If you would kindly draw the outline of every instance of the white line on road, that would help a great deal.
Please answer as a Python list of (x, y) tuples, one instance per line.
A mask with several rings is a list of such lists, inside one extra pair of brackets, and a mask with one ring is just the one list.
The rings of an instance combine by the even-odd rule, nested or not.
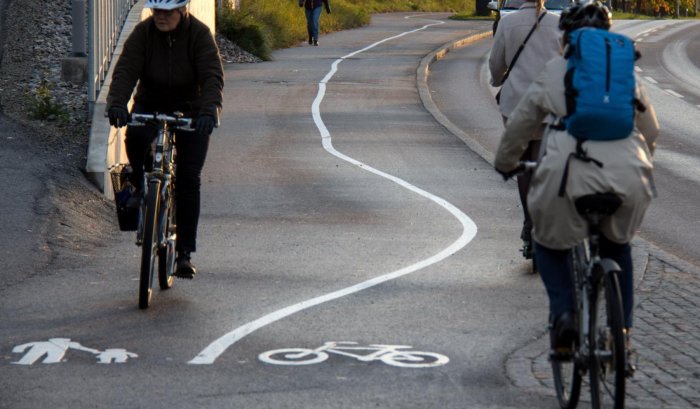
[(337, 71), (339, 64), (343, 61), (383, 43), (423, 30), (434, 25), (445, 24), (441, 20), (431, 24), (387, 38), (335, 60), (331, 65), (331, 69), (319, 84), (319, 90), (317, 96), (312, 105), (312, 115), (315, 123), (321, 135), (323, 147), (331, 154), (364, 170), (392, 181), (397, 184), (434, 202), (448, 211), (459, 220), (463, 227), (463, 231), (460, 237), (449, 246), (433, 256), (401, 269), (374, 278), (352, 286), (283, 308), (243, 325), (224, 335), (210, 344), (188, 363), (193, 364), (212, 364), (229, 347), (247, 335), (261, 328), (286, 317), (311, 307), (349, 295), (417, 271), (443, 260), (463, 248), (475, 237), (477, 230), (476, 225), (467, 215), (445, 200), (419, 188), (399, 178), (376, 169), (339, 152), (333, 147), (330, 133), (323, 122), (320, 112), (320, 105), (325, 95), (326, 85)]
[(657, 84), (658, 83), (654, 78), (647, 76), (643, 77), (649, 82), (653, 84)]
[(664, 91), (673, 96), (679, 98), (684, 98), (684, 96), (670, 89), (664, 89)]

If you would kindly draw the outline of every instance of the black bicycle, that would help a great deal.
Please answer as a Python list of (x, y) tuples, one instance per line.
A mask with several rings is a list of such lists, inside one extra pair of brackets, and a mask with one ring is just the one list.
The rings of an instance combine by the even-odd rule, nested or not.
[(144, 309), (150, 307), (156, 262), (158, 258), (158, 280), (161, 290), (167, 290), (173, 286), (176, 251), (176, 216), (175, 195), (176, 169), (175, 129), (191, 131), (192, 120), (177, 112), (171, 116), (157, 113), (151, 114), (132, 113), (129, 126), (140, 126), (153, 125), (157, 126), (157, 134), (151, 145), (152, 167), (144, 172), (144, 189), (141, 201), (136, 238), (136, 244), (142, 247), (139, 289), (139, 308)]
[(588, 221), (589, 237), (572, 249), (570, 259), (576, 305), (575, 317), (577, 334), (571, 354), (564, 355), (552, 353), (550, 357), (557, 397), (561, 408), (571, 409), (576, 407), (579, 399), (582, 380), (587, 371), (589, 378), (592, 408), (623, 408), (625, 399), (626, 365), (623, 312), (618, 276), (622, 270), (614, 260), (599, 257), (600, 222), (616, 212), (623, 200), (617, 195), (612, 193), (600, 193), (581, 197), (575, 201), (576, 210)]

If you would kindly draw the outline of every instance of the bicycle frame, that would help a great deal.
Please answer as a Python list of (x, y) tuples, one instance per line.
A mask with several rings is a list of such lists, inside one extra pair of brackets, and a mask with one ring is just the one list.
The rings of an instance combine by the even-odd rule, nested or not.
[[(156, 122), (158, 126), (157, 134), (154, 140), (151, 144), (151, 151), (153, 159), (152, 166), (152, 170), (148, 172), (144, 172), (143, 180), (144, 192), (143, 197), (146, 197), (151, 182), (161, 181), (161, 200), (165, 200), (175, 172), (175, 157), (174, 153), (175, 135), (172, 129), (177, 128), (188, 129), (191, 124), (191, 120), (187, 118), (183, 118), (176, 113), (174, 117), (163, 114), (145, 114), (133, 113), (131, 126), (144, 126), (148, 123)], [(137, 231), (137, 245), (141, 245), (143, 238), (143, 228), (144, 204), (142, 200)], [(158, 240), (160, 244), (164, 243), (165, 237), (165, 233), (159, 227), (159, 235)], [(163, 225), (163, 220), (161, 220), (159, 226)]]

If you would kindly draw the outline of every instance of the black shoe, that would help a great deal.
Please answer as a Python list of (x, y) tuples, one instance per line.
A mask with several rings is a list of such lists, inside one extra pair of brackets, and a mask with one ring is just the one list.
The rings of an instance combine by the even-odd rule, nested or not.
[(314, 39), (313, 44), (314, 46), (318, 46), (319, 45), (318, 40)]
[(174, 276), (185, 279), (193, 279), (196, 273), (196, 268), (191, 261), (190, 252), (178, 252), (176, 260), (176, 271), (174, 272)]
[(312, 45), (313, 43), (313, 38), (311, 37), (309, 37), (308, 42), (309, 45)]
[(566, 311), (554, 320), (551, 326), (550, 338), (551, 346), (551, 357), (554, 359), (564, 359), (573, 355), (573, 347), (576, 337), (576, 330), (574, 320), (572, 314)]

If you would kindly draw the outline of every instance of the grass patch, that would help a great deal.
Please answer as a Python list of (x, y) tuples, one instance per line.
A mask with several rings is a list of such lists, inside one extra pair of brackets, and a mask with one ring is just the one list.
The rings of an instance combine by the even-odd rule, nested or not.
[(46, 79), (42, 79), (41, 83), (29, 98), (29, 113), (31, 118), (40, 120), (53, 121), (57, 120), (62, 123), (67, 123), (70, 118), (68, 112), (64, 106), (58, 102), (55, 101), (52, 90), (52, 86)]
[[(305, 14), (303, 8), (298, 6), (298, 0), (241, 0), (239, 10), (226, 10), (217, 15), (217, 27), (219, 32), (245, 50), (264, 60), (270, 60), (272, 50), (294, 46), (307, 39)], [(322, 13), (320, 28), (321, 34), (360, 27), (370, 24), (371, 13), (394, 12), (446, 12), (475, 14), (475, 0), (331, 0), (331, 14)]]

